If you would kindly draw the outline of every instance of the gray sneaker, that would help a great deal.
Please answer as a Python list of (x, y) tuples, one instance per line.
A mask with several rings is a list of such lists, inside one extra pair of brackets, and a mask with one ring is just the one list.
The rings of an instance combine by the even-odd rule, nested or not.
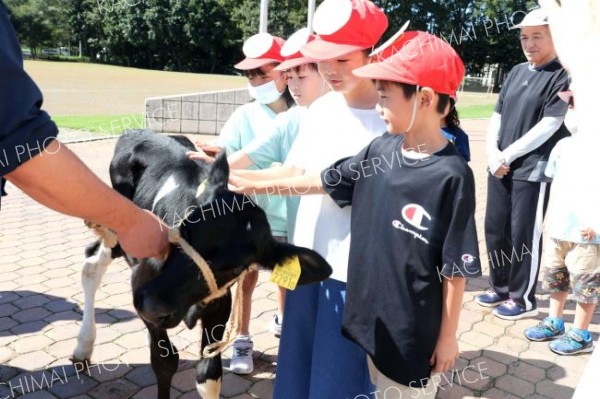
[(269, 330), (272, 334), (273, 332), (274, 336), (279, 338), (281, 336), (282, 328), (282, 323), (279, 319), (278, 315), (274, 313), (274, 315), (269, 325), (268, 331)]
[(230, 364), (230, 369), (233, 373), (242, 375), (246, 374), (250, 374), (253, 370), (253, 341), (248, 338), (239, 338), (235, 340), (232, 346), (233, 351)]

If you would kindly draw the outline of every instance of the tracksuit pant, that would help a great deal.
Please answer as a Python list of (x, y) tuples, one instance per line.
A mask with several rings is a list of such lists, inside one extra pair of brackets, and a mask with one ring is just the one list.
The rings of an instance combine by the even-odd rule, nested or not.
[(507, 178), (499, 179), (488, 174), (487, 202), (485, 218), (485, 234), (490, 271), (489, 276), (490, 287), (500, 295), (506, 294), (527, 311), (537, 307), (535, 296), (536, 286), (539, 271), (542, 246), (542, 224), (548, 200), (550, 184), (545, 183), (514, 180)]

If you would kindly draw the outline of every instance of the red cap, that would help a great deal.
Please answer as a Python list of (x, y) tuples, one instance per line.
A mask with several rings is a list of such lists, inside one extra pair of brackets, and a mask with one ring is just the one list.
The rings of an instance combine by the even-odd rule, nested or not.
[(280, 53), (281, 49), (285, 42), (282, 38), (274, 36), (268, 33), (259, 33), (248, 38), (243, 45), (243, 52), (246, 57), (245, 59), (233, 66), (241, 70), (250, 70), (258, 68), (271, 63), (280, 63), (285, 59)]
[(308, 28), (302, 28), (290, 36), (282, 47), (280, 52), (283, 57), (285, 57), (285, 61), (284, 61), (274, 69), (280, 71), (285, 71), (304, 64), (315, 62), (312, 58), (304, 57), (300, 51), (301, 47), (307, 43), (315, 39), (315, 35), (311, 34)]
[(445, 41), (429, 33), (418, 31), (412, 31), (403, 33), (396, 41), (391, 43), (385, 48), (380, 48), (376, 52), (379, 58), (378, 63), (372, 63), (356, 69), (352, 72), (357, 76), (372, 79), (393, 81), (425, 87), (429, 87), (438, 93), (445, 94), (456, 97), (456, 93), (462, 81), (465, 70), (462, 60), (453, 48)]
[(370, 1), (366, 0), (324, 0), (316, 10), (313, 21), (314, 30), (318, 34), (316, 39), (302, 47), (302, 54), (316, 60), (330, 60), (356, 51), (373, 47), (379, 40), (388, 26), (388, 21), (383, 11)]

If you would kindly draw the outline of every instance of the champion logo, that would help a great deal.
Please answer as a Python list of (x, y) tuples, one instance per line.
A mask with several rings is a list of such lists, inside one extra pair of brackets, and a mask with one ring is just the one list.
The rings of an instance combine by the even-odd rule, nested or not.
[(472, 255), (468, 254), (463, 254), (461, 257), (462, 261), (466, 264), (472, 263), (476, 258)]
[(428, 230), (428, 228), (423, 224), (426, 223), (424, 219), (431, 221), (431, 217), (425, 209), (421, 206), (417, 204), (409, 204), (404, 206), (401, 212), (404, 220), (416, 228), (420, 230)]

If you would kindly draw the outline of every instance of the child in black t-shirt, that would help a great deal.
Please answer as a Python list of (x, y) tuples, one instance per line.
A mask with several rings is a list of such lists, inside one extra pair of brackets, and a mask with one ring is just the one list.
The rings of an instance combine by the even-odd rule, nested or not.
[(337, 162), (318, 176), (305, 176), (267, 181), (251, 181), (234, 177), (229, 180), (238, 191), (263, 193), (300, 194), (327, 192), (340, 207), (352, 205), (351, 243), (348, 273), (347, 303), (344, 315), (343, 333), (366, 351), (369, 357), (371, 377), (379, 392), (394, 390), (407, 398), (433, 398), (440, 379), (428, 381), (431, 374), (451, 369), (459, 353), (456, 335), (466, 278), (481, 276), (475, 220), (475, 191), (473, 174), (465, 161), (443, 135), (440, 128), (440, 118), (448, 112), (450, 96), (454, 96), (464, 73), (464, 65), (454, 50), (443, 40), (424, 32), (407, 32), (377, 52), (380, 61), (354, 70), (354, 75), (375, 80), (379, 95), (378, 109), (388, 128), (388, 133), (374, 140), (357, 155)]

